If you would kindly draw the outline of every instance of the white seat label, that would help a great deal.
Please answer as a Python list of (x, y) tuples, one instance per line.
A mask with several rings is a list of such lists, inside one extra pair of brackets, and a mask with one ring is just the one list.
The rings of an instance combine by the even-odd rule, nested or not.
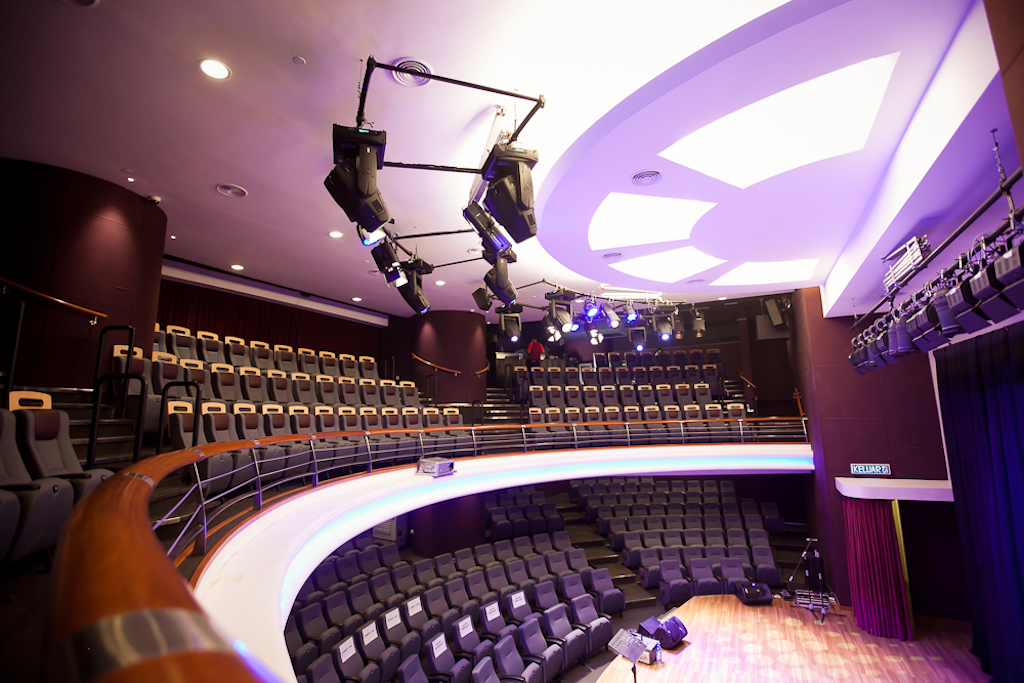
[(512, 595), (511, 601), (513, 608), (517, 608), (521, 607), (526, 604), (526, 600), (524, 592), (520, 591)]
[(386, 628), (390, 630), (396, 626), (400, 623), (400, 616), (399, 609), (396, 608), (387, 613), (385, 617)]
[(362, 629), (362, 633), (364, 644), (372, 643), (378, 636), (376, 623), (372, 622), (367, 626)]
[(472, 621), (472, 617), (467, 617), (459, 622), (459, 630), (460, 636), (465, 637), (473, 630)]
[(354, 643), (354, 639), (350, 637), (340, 644), (340, 654), (342, 662), (345, 662), (353, 656), (356, 652), (356, 648)]
[(419, 597), (416, 597), (409, 601), (408, 614), (411, 616), (420, 613), (422, 610), (421, 602)]
[(446, 651), (446, 644), (445, 637), (442, 635), (435, 638), (432, 644), (434, 658), (440, 657), (439, 656)]
[(489, 604), (486, 608), (486, 615), (489, 620), (495, 620), (499, 615), (499, 606), (497, 602), (494, 602)]

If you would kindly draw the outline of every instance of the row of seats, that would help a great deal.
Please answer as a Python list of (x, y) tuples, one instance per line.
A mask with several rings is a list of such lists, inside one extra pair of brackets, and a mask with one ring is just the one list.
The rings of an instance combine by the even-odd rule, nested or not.
[(11, 392), (10, 401), (14, 411), (0, 409), (0, 561), (14, 561), (54, 545), (75, 504), (113, 473), (104, 469), (83, 470), (71, 442), (68, 415), (63, 411), (51, 410), (50, 396), (33, 392)]
[[(537, 385), (530, 385), (525, 401), (529, 406), (544, 409), (551, 407), (563, 408), (574, 407), (581, 409), (589, 406), (602, 408), (609, 406), (623, 407), (634, 406), (644, 407), (649, 406), (689, 406), (694, 403), (702, 409), (717, 401), (708, 384), (701, 383), (694, 385), (681, 383), (676, 385), (662, 384), (655, 386), (648, 384), (637, 386), (630, 385), (574, 386), (550, 385), (546, 387)], [(744, 406), (740, 403), (729, 403), (726, 409), (731, 412), (735, 408), (740, 411), (739, 416), (743, 417)]]
[[(685, 577), (695, 579), (704, 563), (710, 565), (713, 575), (721, 579), (737, 579), (734, 570), (737, 566), (741, 571), (739, 580), (756, 581), (774, 587), (782, 585), (781, 572), (776, 563), (773, 548), (765, 546), (731, 546), (727, 548), (715, 547), (704, 548), (696, 547), (667, 547), (641, 550), (639, 560), (639, 583), (644, 589), (658, 588), (661, 579), (660, 563), (667, 560), (673, 560), (679, 563)], [(734, 587), (730, 582), (727, 593), (732, 591)]]
[[(735, 529), (746, 530), (767, 528), (761, 515), (755, 514), (742, 516), (737, 514), (726, 514), (723, 524), (723, 516), (716, 513), (676, 515), (667, 515), (653, 514), (646, 516), (641, 515), (613, 516), (615, 511), (603, 506), (596, 519), (599, 533), (606, 537), (618, 532), (631, 531), (657, 531), (674, 530), (678, 531), (691, 530), (701, 531), (714, 529), (721, 530)], [(634, 509), (628, 512), (639, 512)]]
[(720, 484), (715, 480), (703, 480), (703, 490), (700, 480), (656, 480), (652, 477), (602, 477), (596, 478), (573, 479), (569, 481), (569, 500), (575, 503), (580, 495), (615, 493), (686, 493), (693, 494), (710, 493), (735, 494), (735, 484), (730, 480), (722, 480)]
[(513, 378), (516, 388), (525, 385), (550, 386), (579, 386), (669, 384), (687, 383), (693, 385), (700, 383), (709, 383), (716, 392), (721, 389), (721, 382), (726, 378), (724, 366), (717, 364), (706, 364), (702, 366), (692, 365), (682, 366), (672, 365), (664, 367), (656, 365), (651, 367), (637, 366), (630, 368), (625, 366), (592, 368), (588, 366), (562, 368), (553, 366), (547, 368), (536, 366), (529, 368), (519, 365), (514, 369)]
[[(304, 442), (268, 445), (209, 456), (198, 466), (208, 489), (207, 500), (223, 491), (236, 488), (255, 479), (256, 471), (264, 485), (312, 473), (315, 453), (317, 472), (331, 474), (344, 474), (366, 465), (368, 456), (372, 453), (373, 462), (388, 465), (414, 461), (422, 455), (438, 452), (448, 455), (473, 453), (473, 439), (466, 431), (456, 429), (464, 425), (458, 409), (403, 408), (401, 414), (394, 408), (361, 407), (357, 415), (356, 408), (341, 406), (334, 411), (330, 406), (315, 406), (312, 411), (305, 405), (284, 406), (264, 403), (258, 413), (253, 403), (236, 402), (228, 413), (226, 404), (212, 401), (201, 405), (201, 415), (195, 415), (191, 401), (173, 400), (168, 403), (168, 429), (172, 447), (178, 449), (239, 439), (254, 440), (272, 436), (306, 435), (324, 432), (346, 432), (350, 434)], [(388, 432), (380, 430), (420, 429), (428, 427), (452, 427), (428, 432)]]
[(665, 547), (727, 548), (733, 546), (744, 547), (770, 546), (768, 533), (762, 529), (729, 529), (685, 530), (672, 529), (661, 531), (657, 530), (643, 531), (616, 531), (611, 534), (609, 546), (614, 550), (620, 550), (623, 556), (623, 563), (629, 568), (634, 569), (639, 567), (640, 549), (657, 549)]
[(564, 518), (556, 512), (555, 504), (547, 503), (543, 505), (533, 505), (501, 507), (493, 508), (487, 511), (487, 529), (492, 540), (512, 539), (518, 537), (526, 537), (533, 534), (560, 532), (564, 529)]
[[(578, 499), (577, 506), (586, 512), (588, 521), (593, 521), (598, 517), (614, 516), (619, 517), (658, 515), (687, 515), (720, 514), (739, 514), (741, 509), (735, 498), (725, 497), (724, 502), (715, 494), (684, 494), (676, 492), (668, 494), (591, 494)], [(757, 509), (746, 513), (755, 514)]]
[(638, 365), (649, 367), (653, 365), (667, 366), (672, 365), (684, 366), (689, 364), (700, 366), (706, 363), (717, 364), (722, 363), (721, 351), (715, 347), (706, 349), (678, 349), (671, 351), (667, 349), (661, 349), (656, 351), (648, 350), (638, 353), (631, 350), (623, 352), (613, 351), (607, 353), (597, 352), (593, 354), (593, 362), (595, 367), (610, 367), (614, 368), (619, 366), (634, 367)]
[[(168, 353), (180, 359), (193, 359), (212, 364), (229, 364), (236, 367), (253, 366), (261, 370), (276, 369), (287, 373), (300, 372), (312, 375), (321, 374), (337, 377), (379, 379), (377, 364), (374, 357), (339, 354), (329, 351), (316, 351), (312, 349), (279, 344), (272, 345), (259, 341), (251, 341), (247, 343), (242, 338), (227, 336), (221, 341), (219, 334), (199, 330), (194, 337), (188, 328), (170, 325), (163, 332), (157, 324), (152, 352)], [(142, 356), (141, 349), (136, 349), (136, 353)]]

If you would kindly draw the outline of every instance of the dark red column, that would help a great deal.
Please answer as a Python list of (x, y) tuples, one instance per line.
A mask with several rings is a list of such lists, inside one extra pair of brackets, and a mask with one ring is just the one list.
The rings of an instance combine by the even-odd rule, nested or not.
[(1020, 157), (1024, 160), (1024, 4), (1018, 0), (984, 0), (985, 7), (1002, 78), (1002, 82)]
[(127, 189), (92, 176), (42, 164), (0, 159), (0, 218), (3, 222), (4, 245), (0, 252), (0, 274), (26, 287), (108, 315), (92, 327), (89, 317), (34, 300), (27, 303), (14, 384), (35, 386), (91, 386), (99, 330), (105, 325), (135, 325), (136, 344), (148, 352), (152, 345), (167, 219), (159, 207)]
[(428, 366), (422, 362), (413, 360), (413, 379), (422, 392), (428, 387), (428, 376), (435, 374), (437, 383), (437, 401), (441, 403), (482, 401), (486, 397), (487, 373), (474, 374), (487, 366), (485, 318), (481, 314), (459, 311), (431, 311), (410, 321), (414, 324), (405, 327), (411, 328), (412, 350), (418, 357), (436, 365), (458, 371), (458, 375)]

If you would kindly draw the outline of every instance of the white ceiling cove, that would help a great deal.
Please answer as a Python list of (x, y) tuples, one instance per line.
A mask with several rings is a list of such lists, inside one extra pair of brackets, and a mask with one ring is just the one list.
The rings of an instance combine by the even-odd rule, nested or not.
[[(935, 245), (997, 186), (988, 131), (998, 127), (1005, 164), (1011, 171), (1019, 165), (982, 3), (968, 0), (730, 0), (650, 0), (627, 12), (619, 2), (524, 0), (511, 9), (462, 0), (427, 5), (409, 0), (305, 2), (161, 0), (133, 3), (105, 0), (92, 7), (42, 0), (0, 5), (0, 155), (57, 165), (111, 180), (144, 195), (160, 195), (170, 223), (166, 254), (222, 269), (243, 263), (244, 275), (277, 285), (405, 317), (412, 312), (375, 270), (370, 254), (322, 185), (332, 161), (331, 124), (354, 125), (366, 57), (423, 60), (437, 74), (547, 99), (519, 140), (541, 156), (534, 173), (538, 238), (519, 245), (509, 274), (518, 286), (544, 279), (584, 291), (617, 288), (652, 290), (694, 302), (822, 285), (827, 315), (864, 310), (882, 296), (883, 256), (912, 236), (927, 233)], [(377, 70), (368, 93), (366, 115), (373, 127), (387, 132), (387, 161), (479, 167), (499, 106), (501, 129), (513, 130), (531, 103), (436, 82), (412, 89)], [(401, 235), (461, 229), (473, 175), (385, 167), (377, 181)], [(487, 265), (477, 261), (440, 268), (423, 283), (434, 309), (471, 309)], [(403, 240), (403, 244), (435, 264), (466, 260), (479, 241), (468, 235)], [(231, 76), (212, 80), (197, 65), (206, 57), (224, 61)], [(543, 304), (543, 286), (520, 288), (522, 303)], [(223, 182), (245, 187), (249, 195), (230, 199), (215, 190)], [(631, 182), (636, 173), (659, 172), (652, 185)]]

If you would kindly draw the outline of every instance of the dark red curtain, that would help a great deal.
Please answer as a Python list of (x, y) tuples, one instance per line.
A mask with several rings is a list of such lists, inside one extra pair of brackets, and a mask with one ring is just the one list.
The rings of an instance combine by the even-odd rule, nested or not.
[(205, 330), (219, 334), (241, 337), (247, 341), (254, 340), (334, 352), (373, 356), (379, 360), (381, 328), (291, 307), (224, 292), (162, 279), (160, 288), (157, 321), (163, 327), (169, 324), (188, 327), (191, 331)]
[(904, 579), (891, 501), (884, 501), (843, 498), (847, 545), (847, 560), (853, 606), (857, 624), (861, 629), (876, 636), (908, 640), (912, 639), (911, 622), (904, 586)]

